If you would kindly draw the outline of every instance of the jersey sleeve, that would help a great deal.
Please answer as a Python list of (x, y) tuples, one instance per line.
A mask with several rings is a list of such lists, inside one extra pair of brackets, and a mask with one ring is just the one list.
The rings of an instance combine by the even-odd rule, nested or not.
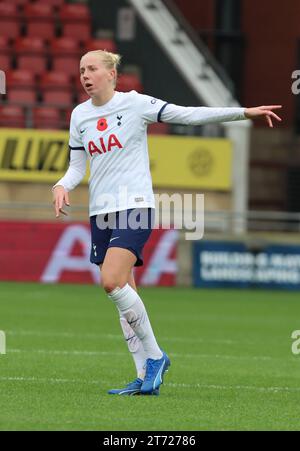
[(138, 112), (141, 118), (148, 124), (162, 121), (161, 120), (161, 115), (165, 108), (168, 104), (167, 102), (147, 95), (139, 94), (135, 92), (136, 96), (136, 101)]
[(85, 151), (81, 137), (76, 122), (76, 114), (74, 110), (73, 111), (71, 115), (70, 126), (70, 132), (69, 145), (71, 150), (78, 150)]
[(226, 108), (200, 107), (187, 107), (171, 104), (167, 104), (161, 113), (160, 119), (162, 122), (186, 125), (202, 125), (210, 123), (225, 122), (244, 120), (246, 119), (245, 114), (245, 108), (228, 107)]
[(70, 127), (70, 136), (69, 140), (70, 154), (70, 160), (69, 167), (67, 171), (63, 177), (54, 185), (52, 189), (59, 185), (63, 186), (66, 191), (70, 191), (76, 187), (81, 181), (84, 178), (86, 171), (87, 154), (86, 154), (81, 137), (77, 129), (74, 111), (73, 111), (71, 116)]
[(70, 152), (70, 160), (69, 167), (67, 171), (63, 177), (54, 185), (52, 189), (59, 185), (63, 186), (66, 191), (70, 191), (73, 189), (81, 182), (85, 175), (86, 171), (87, 154), (84, 152), (72, 149)]

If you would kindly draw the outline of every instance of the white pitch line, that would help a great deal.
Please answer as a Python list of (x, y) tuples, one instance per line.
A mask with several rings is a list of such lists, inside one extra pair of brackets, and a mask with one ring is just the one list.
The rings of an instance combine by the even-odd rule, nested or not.
[(4, 381), (23, 382), (27, 382), (48, 383), (70, 383), (81, 384), (79, 383), (86, 384), (94, 384), (92, 385), (98, 384), (96, 385), (103, 383), (103, 382), (91, 380), (74, 379), (70, 379), (48, 378), (26, 377), (24, 377), (0, 376), (0, 381)]
[[(173, 383), (165, 383), (164, 385), (168, 387), (182, 389), (196, 389), (205, 390), (209, 389), (214, 390), (228, 390), (251, 391), (256, 391), (264, 393), (295, 392), (300, 392), (300, 387), (264, 387), (241, 385), (224, 385), (202, 384), (199, 383), (195, 384)], [(0, 381), (7, 382), (27, 382), (42, 383), (71, 384), (84, 384), (97, 385), (101, 386), (108, 383), (107, 381), (86, 380), (82, 379), (70, 379), (48, 378), (29, 377), (13, 376), (0, 376)]]
[[(26, 349), (7, 349), (7, 355), (10, 353), (26, 353), (30, 354), (30, 353), (50, 355), (81, 356), (111, 356), (112, 352), (104, 351), (95, 351), (73, 350), (66, 350)], [(263, 356), (238, 356), (215, 354), (191, 354), (169, 353), (170, 357), (174, 358), (209, 359), (231, 360), (235, 360), (240, 361), (240, 360), (269, 361), (283, 360), (279, 357)], [(114, 350), (112, 355), (125, 356), (127, 352), (116, 352)], [(296, 361), (293, 357), (289, 357), (289, 362)]]
[[(16, 331), (10, 330), (6, 330), (7, 337), (8, 335), (16, 336), (26, 336), (49, 337), (55, 337), (85, 339), (114, 339), (119, 340), (123, 338), (121, 334), (94, 334), (90, 333), (84, 334), (79, 334), (66, 332), (44, 331), (20, 330)], [(167, 342), (198, 343), (207, 343), (228, 345), (241, 344), (255, 344), (255, 342), (242, 340), (241, 341), (228, 339), (207, 339), (196, 337), (192, 338), (182, 337), (160, 337), (160, 339)]]
[(228, 390), (251, 390), (263, 392), (300, 392), (300, 387), (263, 387), (251, 386), (235, 385), (229, 386), (231, 385), (220, 385), (198, 384), (185, 384), (167, 383), (166, 386), (177, 388), (190, 388), (194, 389), (196, 388), (205, 389)]
[(19, 336), (28, 336), (47, 337), (70, 338), (77, 338), (82, 339), (80, 338), (91, 339), (103, 339), (107, 338), (112, 339), (120, 339), (122, 335), (112, 334), (93, 334), (89, 333), (85, 334), (80, 334), (65, 332), (59, 332), (49, 331), (45, 332), (41, 331), (21, 330), (17, 331), (6, 331), (6, 335)]
[[(32, 353), (52, 355), (72, 355), (93, 356), (112, 356), (112, 352), (104, 351), (92, 351), (70, 350), (54, 350), (34, 349), (30, 350), (26, 349), (8, 349), (6, 354), (13, 353)], [(113, 355), (117, 355), (121, 356), (126, 354), (123, 352), (113, 352)]]
[[(187, 358), (203, 358), (201, 359), (208, 358), (218, 359), (231, 360), (251, 360), (264, 361), (281, 360), (281, 358), (279, 357), (263, 356), (246, 356), (242, 355), (238, 356), (227, 355), (215, 354), (186, 354), (170, 353), (170, 356), (175, 357), (182, 358), (186, 357)], [(291, 360), (295, 360), (292, 358), (291, 356)]]

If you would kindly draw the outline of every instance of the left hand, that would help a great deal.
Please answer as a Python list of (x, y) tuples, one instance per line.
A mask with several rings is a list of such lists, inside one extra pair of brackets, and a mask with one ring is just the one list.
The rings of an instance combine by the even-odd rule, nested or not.
[(276, 119), (277, 121), (281, 122), (282, 120), (279, 116), (274, 113), (273, 110), (281, 109), (283, 105), (273, 105), (271, 106), (263, 106), (251, 108), (246, 108), (245, 113), (245, 117), (248, 119), (264, 118), (266, 119), (269, 126), (269, 127), (273, 128), (273, 124), (272, 119)]

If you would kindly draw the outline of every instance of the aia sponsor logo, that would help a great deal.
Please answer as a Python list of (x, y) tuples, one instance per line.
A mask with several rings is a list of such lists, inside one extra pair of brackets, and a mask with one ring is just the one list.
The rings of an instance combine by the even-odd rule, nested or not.
[(99, 138), (99, 142), (95, 143), (94, 141), (90, 141), (88, 144), (88, 150), (91, 156), (95, 154), (101, 154), (109, 152), (115, 149), (115, 148), (122, 149), (123, 147), (119, 140), (118, 139), (115, 134), (111, 134), (106, 140), (102, 137)]

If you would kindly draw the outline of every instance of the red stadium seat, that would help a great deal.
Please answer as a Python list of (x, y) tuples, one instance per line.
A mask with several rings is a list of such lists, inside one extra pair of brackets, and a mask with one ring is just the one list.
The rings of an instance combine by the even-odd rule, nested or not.
[(51, 49), (52, 69), (59, 72), (64, 72), (70, 75), (75, 76), (79, 76), (79, 63), (82, 52), (79, 43), (73, 39), (69, 37), (60, 37), (52, 40), (50, 47)]
[(6, 71), (10, 69), (11, 65), (11, 58), (10, 53), (9, 39), (6, 37), (0, 36), (0, 70), (2, 70)]
[(89, 95), (84, 92), (86, 91), (80, 91), (77, 95), (77, 99), (78, 103), (82, 103), (90, 99), (90, 96)]
[(53, 15), (53, 6), (49, 4), (45, 3), (29, 3), (25, 5), (24, 12), (24, 16), (26, 21), (26, 25), (27, 35), (30, 36), (37, 37), (45, 39), (52, 39), (55, 35), (55, 19)]
[(70, 82), (70, 77), (66, 74), (62, 72), (45, 72), (42, 76), (41, 78), (40, 85), (43, 90), (45, 89), (47, 90), (56, 89), (67, 90), (72, 88), (72, 86)]
[(117, 85), (117, 89), (118, 91), (127, 92), (132, 90), (136, 90), (138, 92), (143, 92), (143, 87), (137, 75), (133, 74), (121, 74), (118, 78)]
[(25, 123), (25, 117), (24, 112), (22, 107), (9, 105), (4, 105), (6, 106), (0, 106), (0, 126), (3, 127), (24, 128), (26, 124)]
[(19, 6), (17, 7), (25, 5), (27, 2), (28, 4), (28, 0), (0, 0), (0, 1), (4, 3), (5, 2), (13, 4)]
[[(52, 6), (53, 7), (60, 7), (64, 5), (65, 1), (66, 0), (38, 0), (39, 3), (46, 3)], [(27, 1), (29, 0), (24, 0)]]
[(91, 23), (90, 12), (87, 6), (83, 4), (66, 4), (61, 7), (59, 15), (60, 21), (63, 27), (63, 35), (77, 39), (79, 36), (81, 40), (88, 40), (91, 36)]
[(64, 111), (64, 116), (65, 128), (69, 128), (71, 117), (71, 113), (72, 115), (73, 108), (69, 108)]
[(79, 75), (76, 79), (75, 84), (76, 93), (77, 99), (77, 103), (82, 103), (89, 99), (90, 97), (85, 91), (81, 83)]
[(31, 105), (35, 104), (37, 99), (37, 91), (36, 87), (34, 74), (29, 71), (21, 70), (15, 70), (7, 73), (7, 98), (9, 102), (26, 104)]
[(13, 70), (7, 73), (7, 83), (8, 87), (29, 88), (36, 88), (35, 76), (34, 75), (31, 71), (23, 70)]
[(85, 50), (86, 52), (90, 51), (99, 50), (105, 50), (109, 52), (115, 53), (117, 50), (114, 40), (110, 39), (90, 39), (85, 42)]
[(37, 37), (23, 37), (17, 39), (15, 43), (15, 50), (17, 57), (17, 64), (19, 69), (26, 69), (31, 71), (37, 74), (44, 72), (47, 68), (47, 59), (44, 41)]
[(163, 123), (155, 123), (148, 126), (148, 133), (151, 134), (160, 135), (164, 135), (169, 134), (169, 124)]
[(0, 49), (0, 70), (6, 71), (10, 69), (11, 65), (11, 63), (10, 56), (6, 54), (2, 54)]
[(57, 106), (63, 106), (72, 105), (73, 103), (73, 96), (71, 92), (58, 90), (52, 90), (50, 91), (43, 91), (43, 101), (45, 104)]
[(70, 77), (65, 73), (53, 72), (47, 72), (41, 77), (40, 86), (42, 92), (43, 98), (44, 103), (51, 105), (60, 106), (65, 106), (69, 105), (73, 103), (73, 92), (72, 85), (70, 81)]
[(33, 122), (34, 128), (43, 129), (61, 129), (63, 124), (61, 119), (60, 110), (52, 107), (38, 107), (33, 109)]
[(20, 16), (17, 5), (11, 2), (0, 2), (0, 24), (1, 36), (11, 38), (15, 38), (19, 36), (20, 32)]

